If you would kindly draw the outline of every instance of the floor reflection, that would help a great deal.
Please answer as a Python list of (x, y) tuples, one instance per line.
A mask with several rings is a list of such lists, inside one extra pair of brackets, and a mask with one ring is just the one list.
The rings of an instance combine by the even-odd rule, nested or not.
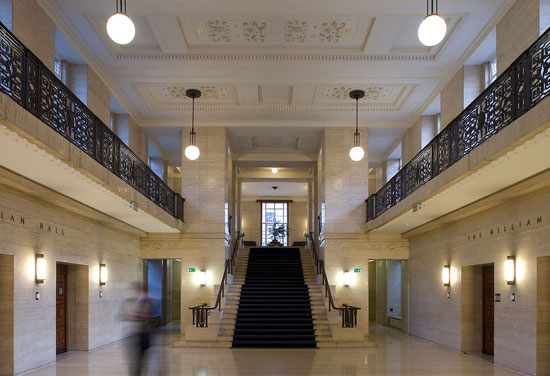
[[(189, 375), (193, 376), (236, 375), (256, 376), (260, 375), (295, 376), (315, 375), (346, 376), (375, 375), (405, 375), (416, 376), (443, 375), (447, 376), (458, 375), (486, 375), (505, 376), (518, 374), (494, 365), (485, 359), (452, 351), (407, 335), (398, 330), (381, 326), (372, 326), (370, 330), (369, 341), (376, 342), (378, 348), (346, 349), (342, 348), (328, 349), (260, 349), (172, 348), (169, 344), (182, 340), (178, 327), (171, 326), (164, 328), (158, 332), (153, 346), (148, 353), (148, 362), (147, 375)], [(88, 353), (76, 352), (67, 353), (59, 357), (56, 363), (28, 373), (37, 376), (88, 376), (128, 375), (128, 361), (125, 356), (128, 341), (122, 341)]]

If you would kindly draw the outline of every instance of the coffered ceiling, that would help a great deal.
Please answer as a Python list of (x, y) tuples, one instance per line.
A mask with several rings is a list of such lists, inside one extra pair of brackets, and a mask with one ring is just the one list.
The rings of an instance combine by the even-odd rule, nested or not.
[(349, 90), (359, 88), (366, 91), (366, 97), (360, 100), (360, 123), (373, 128), (407, 128), (424, 111), (457, 68), (462, 65), (493, 27), (514, 0), (440, 0), (439, 9), (448, 22), (448, 34), (441, 44), (431, 48), (421, 45), (417, 38), (417, 28), (425, 14), (425, 0), (345, 0), (339, 1), (309, 0), (204, 0), (200, 1), (128, 0), (128, 13), (136, 25), (136, 39), (128, 46), (119, 46), (110, 41), (105, 31), (106, 20), (114, 12), (115, 0), (38, 0), (84, 58), (101, 74), (120, 103), (154, 135), (154, 127), (180, 126), (188, 124), (191, 101), (184, 95), (187, 88), (200, 88), (204, 95), (196, 101), (197, 126), (254, 127), (284, 129), (295, 127), (353, 126), (355, 104), (348, 96)]

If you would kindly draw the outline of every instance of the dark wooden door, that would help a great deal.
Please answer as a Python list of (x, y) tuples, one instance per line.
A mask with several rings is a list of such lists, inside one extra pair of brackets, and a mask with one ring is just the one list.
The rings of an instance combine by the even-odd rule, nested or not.
[(483, 353), (490, 355), (494, 354), (494, 265), (487, 265), (483, 267)]
[(56, 353), (59, 354), (67, 351), (67, 337), (66, 333), (67, 321), (67, 298), (66, 300), (67, 292), (67, 265), (57, 265), (56, 290)]

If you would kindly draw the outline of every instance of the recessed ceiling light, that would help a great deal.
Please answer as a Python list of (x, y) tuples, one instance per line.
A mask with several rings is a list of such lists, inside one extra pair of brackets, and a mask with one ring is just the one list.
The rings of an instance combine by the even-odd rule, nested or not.
[(206, 32), (206, 30), (202, 28), (199, 28), (197, 31), (198, 34), (205, 34)]
[(278, 172), (278, 168), (276, 167), (272, 167), (271, 171), (272, 171), (273, 174), (277, 174)]
[(346, 31), (346, 34), (350, 35), (348, 34), (352, 34), (352, 29), (346, 29), (345, 33)]

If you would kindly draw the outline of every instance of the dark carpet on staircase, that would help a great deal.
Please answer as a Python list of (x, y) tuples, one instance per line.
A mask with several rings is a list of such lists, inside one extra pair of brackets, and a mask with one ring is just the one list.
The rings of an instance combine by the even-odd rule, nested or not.
[(299, 248), (252, 248), (250, 251), (245, 281), (242, 287), (233, 340), (233, 347), (316, 347), (314, 329), (308, 288), (304, 281)]

